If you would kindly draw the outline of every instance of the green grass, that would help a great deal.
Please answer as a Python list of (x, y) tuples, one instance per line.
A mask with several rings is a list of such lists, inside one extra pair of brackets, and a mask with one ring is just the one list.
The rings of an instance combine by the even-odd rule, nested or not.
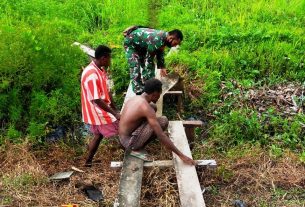
[(4, 176), (3, 176), (1, 180), (5, 189), (12, 189), (25, 191), (29, 188), (33, 187), (34, 186), (42, 185), (43, 183), (47, 183), (47, 178), (45, 177), (39, 177), (35, 175), (33, 175), (29, 173), (23, 173), (14, 177)]
[[(158, 27), (167, 30), (175, 28), (182, 29), (185, 38), (180, 49), (179, 54), (168, 57), (167, 61), (170, 68), (181, 64), (190, 75), (189, 82), (200, 88), (202, 93), (196, 99), (192, 99), (188, 109), (195, 112), (200, 110), (215, 116), (208, 124), (208, 141), (213, 143), (219, 151), (226, 151), (233, 147), (247, 143), (260, 144), (267, 147), (274, 156), (280, 156), (285, 147), (291, 149), (298, 153), (303, 153), (305, 144), (303, 123), (305, 118), (302, 113), (292, 118), (286, 118), (270, 111), (261, 116), (253, 109), (238, 107), (234, 103), (239, 101), (236, 97), (241, 92), (230, 86), (231, 80), (236, 81), (245, 88), (289, 82), (293, 81), (302, 83), (305, 77), (304, 66), (305, 40), (305, 31), (303, 27), (305, 16), (305, 1), (284, 1), (280, 0), (260, 1), (245, 0), (241, 1), (202, 1), (164, 0), (160, 2), (162, 7), (158, 17)], [(233, 94), (230, 99), (222, 100), (220, 96), (221, 92), (221, 82), (226, 84), (227, 92)]]
[[(122, 44), (123, 39), (122, 30), (132, 25), (147, 25), (168, 31), (177, 28), (182, 30), (185, 38), (178, 53), (166, 58), (167, 67), (172, 71), (177, 65), (186, 80), (187, 91), (195, 94), (195, 98), (185, 97), (185, 110), (181, 117), (186, 119), (192, 117), (203, 120), (208, 124), (202, 129), (196, 129), (196, 141), (192, 152), (194, 159), (216, 159), (219, 167), (214, 172), (204, 171), (210, 189), (205, 196), (212, 195), (210, 202), (226, 205), (242, 193), (235, 189), (240, 184), (247, 188), (256, 190), (258, 186), (244, 185), (246, 180), (235, 180), (235, 174), (239, 172), (247, 178), (243, 170), (252, 170), (254, 176), (263, 160), (266, 166), (270, 163), (285, 162), (284, 158), (295, 158), (287, 163), (302, 163), (296, 167), (300, 170), (305, 162), (304, 114), (300, 113), (292, 117), (285, 118), (271, 108), (265, 112), (260, 114), (253, 109), (237, 105), (241, 92), (232, 82), (238, 83), (245, 89), (294, 81), (303, 83), (305, 76), (304, 64), (305, 44), (305, 0), (232, 1), (190, 0), (146, 0), (142, 1), (132, 0), (101, 1), (95, 0), (17, 0), (12, 3), (10, 0), (1, 0), (0, 5), (0, 73), (0, 116), (2, 127), (0, 131), (0, 149), (4, 154), (6, 143), (30, 141), (32, 150), (38, 155), (44, 156), (53, 146), (43, 143), (43, 137), (50, 131), (60, 125), (70, 127), (68, 139), (57, 144), (68, 160), (74, 160), (85, 154), (84, 140), (76, 140), (77, 133), (73, 130), (81, 124), (80, 103), (80, 69), (88, 64), (88, 58), (76, 47), (70, 46), (75, 40), (94, 48), (101, 43), (112, 47), (113, 53), (111, 77), (114, 81), (117, 101), (122, 102), (121, 92), (126, 90), (129, 80), (129, 73)], [(25, 172), (13, 171), (2, 176), (0, 181), (4, 190), (0, 205), (9, 205), (14, 203), (13, 192), (26, 192), (30, 189), (47, 185), (46, 177)], [(269, 183), (262, 180), (264, 191), (259, 194), (266, 197), (257, 198), (255, 193), (246, 197), (259, 206), (278, 206), (277, 204), (291, 206), (301, 206), (304, 190), (277, 186), (272, 189)], [(104, 140), (100, 148), (112, 148), (114, 143)], [(178, 118), (173, 106), (168, 111), (173, 120)], [(233, 94), (224, 100), (220, 97), (223, 92)], [(295, 101), (304, 106), (302, 97)], [(257, 175), (256, 179), (261, 180), (262, 176)]]
[[(163, 1), (163, 9), (159, 16), (159, 27), (169, 29), (173, 27), (178, 27), (183, 30), (185, 37), (185, 41), (183, 42), (182, 49), (187, 51), (188, 56), (180, 60), (181, 64), (191, 58), (192, 60), (191, 68), (196, 68), (197, 71), (219, 71), (223, 79), (233, 78), (236, 79), (252, 79), (256, 81), (263, 78), (267, 82), (286, 80), (303, 80), (305, 75), (302, 64), (304, 60), (305, 43), (303, 26), (305, 9), (302, 9), (305, 5), (303, 1), (266, 1), (238, 1), (206, 1), (202, 2), (194, 1), (174, 1)], [(275, 80), (268, 80), (271, 73)]]
[[(113, 61), (111, 76), (114, 81), (117, 94), (125, 90), (130, 78), (122, 44), (122, 30), (131, 25), (150, 25), (162, 30), (181, 29), (185, 37), (179, 53), (166, 58), (168, 69), (178, 66), (185, 69), (186, 76), (197, 90), (196, 99), (188, 100), (187, 112), (182, 117), (196, 116), (200, 118), (204, 113), (214, 115), (213, 119), (209, 120), (207, 138), (221, 151), (246, 143), (258, 143), (266, 147), (274, 156), (279, 156), (286, 147), (300, 154), (300, 159), (304, 160), (304, 115), (300, 114), (291, 119), (282, 117), (270, 111), (261, 116), (253, 109), (238, 107), (234, 104), (239, 93), (232, 84), (232, 79), (246, 88), (292, 81), (301, 82), (305, 79), (304, 67), (305, 37), (304, 23), (305, 19), (305, 1), (296, 0), (292, 1), (277, 0), (257, 1), (244, 0), (240, 1), (199, 1), (171, 0), (153, 1), (119, 0), (114, 2), (109, 0), (102, 1), (92, 0), (87, 1), (73, 0), (64, 1), (56, 0), (17, 0), (13, 4), (6, 0), (0, 2), (0, 27), (1, 37), (0, 68), (1, 74), (0, 117), (5, 125), (2, 136), (17, 141), (26, 134), (30, 136), (30, 140), (41, 140), (38, 136), (44, 136), (48, 129), (61, 125), (76, 126), (80, 123), (80, 94), (79, 87), (80, 69), (88, 64), (88, 59), (78, 48), (70, 46), (75, 40), (93, 47), (104, 43), (113, 49)], [(226, 92), (234, 95), (230, 98), (221, 101), (221, 83), (226, 84)], [(121, 101), (120, 95), (115, 100)]]
[(0, 91), (0, 118), (8, 129), (6, 136), (13, 138), (26, 134), (34, 137), (46, 135), (44, 129), (64, 125), (72, 128), (81, 122), (80, 107), (80, 91), (79, 86), (80, 70), (88, 64), (88, 58), (76, 47), (70, 45), (75, 41), (89, 45), (94, 48), (100, 44), (105, 44), (113, 48), (112, 78), (116, 84), (114, 90), (121, 91), (125, 89), (129, 78), (122, 42), (123, 38), (122, 31), (127, 27), (133, 24), (147, 25), (147, 1), (122, 0), (114, 2), (109, 0), (103, 1), (91, 0), (87, 1), (73, 0), (64, 1), (58, 0), (50, 0), (46, 1), (38, 0), (18, 0), (13, 3), (5, 0), (0, 2), (0, 32), (1, 36), (0, 43), (1, 50), (0, 55), (1, 60), (0, 67), (1, 74)]

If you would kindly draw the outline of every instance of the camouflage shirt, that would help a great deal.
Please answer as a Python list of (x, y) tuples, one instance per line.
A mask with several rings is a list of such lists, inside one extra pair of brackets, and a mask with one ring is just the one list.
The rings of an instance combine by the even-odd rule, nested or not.
[(164, 47), (167, 34), (168, 33), (163, 31), (147, 28), (138, 28), (132, 32), (125, 38), (129, 40), (128, 41), (130, 46), (135, 47), (133, 48), (143, 54), (144, 53), (142, 52), (147, 53), (151, 56), (156, 56), (157, 60), (157, 67), (159, 68), (163, 68), (165, 67), (164, 58)]

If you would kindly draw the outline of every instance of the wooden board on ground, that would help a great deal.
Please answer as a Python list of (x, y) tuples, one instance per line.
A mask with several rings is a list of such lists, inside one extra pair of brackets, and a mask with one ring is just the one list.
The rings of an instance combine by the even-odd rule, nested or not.
[(165, 77), (161, 77), (160, 74), (160, 70), (156, 69), (156, 78), (158, 78), (162, 83), (162, 94), (161, 94), (159, 99), (156, 105), (157, 105), (157, 113), (156, 111), (157, 117), (162, 116), (163, 110), (163, 98), (164, 94), (165, 94), (173, 87), (177, 84), (179, 80), (179, 76), (176, 74), (170, 74)]
[(203, 126), (203, 122), (199, 120), (184, 120), (183, 122), (183, 126), (186, 127), (199, 127)]
[(128, 206), (129, 207), (139, 207), (140, 205), (141, 186), (142, 182), (143, 170), (143, 160), (134, 157), (129, 155), (130, 154), (125, 153), (124, 161), (120, 179), (119, 191), (118, 200), (119, 206), (122, 207)]
[(50, 180), (57, 181), (68, 179), (70, 178), (74, 171), (68, 171), (66, 172), (62, 172), (56, 173), (49, 178)]
[[(125, 153), (120, 180), (119, 189), (119, 196), (118, 200), (119, 206), (137, 207), (140, 206), (141, 183), (142, 183), (143, 168), (144, 162), (137, 158), (133, 157), (126, 153)], [(162, 94), (157, 104), (158, 109), (157, 116), (162, 116), (163, 100), (163, 95), (177, 83), (179, 79), (179, 76), (169, 76), (161, 79), (162, 84), (163, 82), (162, 90)], [(124, 102), (125, 104), (130, 98), (135, 96), (136, 94), (133, 92), (131, 83), (130, 82)], [(156, 77), (160, 79), (160, 74), (158, 72)], [(122, 108), (123, 111), (124, 104)], [(156, 71), (159, 72), (159, 70)], [(159, 107), (158, 105), (159, 102)]]
[[(157, 167), (161, 168), (170, 167), (174, 166), (173, 160), (155, 160), (157, 161), (149, 162), (144, 162), (144, 167)], [(199, 166), (206, 166), (210, 168), (215, 168), (217, 165), (215, 160), (196, 160), (198, 164), (196, 165)], [(110, 167), (113, 168), (121, 168), (123, 166), (123, 162), (119, 161), (112, 161)]]
[[(202, 193), (195, 166), (186, 165), (177, 155), (173, 153), (173, 157), (178, 185), (180, 198), (181, 207), (190, 207), (188, 206), (197, 207), (205, 207), (205, 204)], [(191, 153), (186, 136), (184, 131), (183, 122), (181, 121), (169, 121), (169, 127), (170, 137), (173, 142), (178, 149), (187, 156), (192, 157)]]
[[(139, 207), (140, 205), (141, 186), (142, 182), (143, 168), (143, 160), (134, 157), (125, 152), (124, 160), (122, 164), (122, 169), (120, 179), (119, 187), (118, 202), (118, 206), (123, 207), (127, 206), (134, 207)], [(136, 95), (133, 91), (131, 83), (130, 83), (127, 91), (121, 111), (123, 110), (124, 105), (128, 100)]]

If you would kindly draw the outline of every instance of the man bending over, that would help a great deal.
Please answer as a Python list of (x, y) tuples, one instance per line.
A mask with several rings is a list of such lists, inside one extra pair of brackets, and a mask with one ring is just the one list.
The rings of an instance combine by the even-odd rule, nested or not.
[(155, 135), (166, 148), (171, 151), (178, 155), (186, 164), (195, 165), (195, 161), (185, 155), (177, 149), (173, 143), (169, 138), (164, 132), (168, 125), (168, 119), (164, 116), (156, 118), (155, 110), (150, 103), (152, 102), (155, 103), (157, 102), (162, 92), (162, 83), (157, 79), (153, 78), (145, 82), (144, 91), (142, 95), (134, 97), (127, 101), (122, 111), (119, 126), (119, 133), (120, 141), (126, 150), (131, 150), (131, 155), (137, 156), (145, 161), (150, 161), (143, 152), (144, 147), (153, 139)]

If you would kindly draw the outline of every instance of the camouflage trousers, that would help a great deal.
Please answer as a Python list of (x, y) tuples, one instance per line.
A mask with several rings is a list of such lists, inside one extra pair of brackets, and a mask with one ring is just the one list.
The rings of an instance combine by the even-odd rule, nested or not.
[(135, 48), (132, 44), (128, 44), (128, 38), (125, 38), (124, 43), (125, 52), (130, 72), (130, 78), (132, 86), (133, 91), (137, 94), (141, 94), (142, 93), (144, 89), (144, 85), (145, 81), (155, 77), (155, 71), (154, 56), (150, 54), (143, 50)]

